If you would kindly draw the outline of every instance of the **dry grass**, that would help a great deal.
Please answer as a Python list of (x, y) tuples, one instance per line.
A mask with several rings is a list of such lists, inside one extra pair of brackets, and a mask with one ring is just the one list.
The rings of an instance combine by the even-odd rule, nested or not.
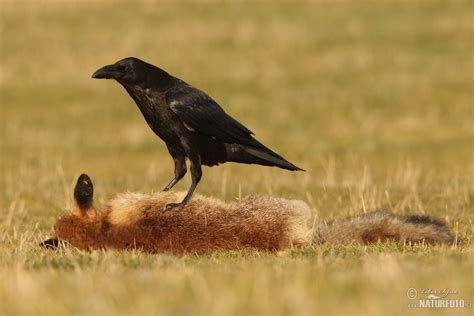
[[(0, 103), (1, 108), (0, 213), (0, 314), (85, 314), (89, 315), (144, 314), (353, 314), (358, 315), (405, 314), (422, 312), (407, 308), (409, 301), (405, 294), (408, 288), (449, 288), (459, 291), (458, 299), (474, 300), (472, 283), (474, 258), (471, 244), (474, 218), (473, 107), (474, 101), (473, 6), (471, 1), (406, 1), (220, 2), (90, 1), (0, 1), (1, 18)], [(206, 170), (198, 192), (228, 199), (251, 193), (271, 194), (307, 200), (319, 221), (385, 207), (399, 214), (416, 213), (431, 214), (449, 220), (463, 246), (454, 247), (413, 247), (391, 244), (368, 247), (318, 247), (275, 254), (244, 252), (178, 257), (121, 252), (79, 252), (71, 249), (58, 253), (45, 252), (36, 246), (49, 232), (54, 221), (70, 203), (74, 179), (82, 172), (90, 173), (96, 185), (97, 202), (101, 204), (119, 191), (158, 191), (172, 176), (172, 163), (162, 143), (149, 130), (133, 102), (116, 83), (90, 80), (90, 75), (98, 67), (132, 54), (158, 65), (210, 93), (228, 112), (251, 128), (260, 140), (309, 172), (293, 174), (275, 169), (231, 164)], [(437, 311), (445, 314), (470, 313), (473, 309)], [(188, 177), (177, 189), (188, 188)]]

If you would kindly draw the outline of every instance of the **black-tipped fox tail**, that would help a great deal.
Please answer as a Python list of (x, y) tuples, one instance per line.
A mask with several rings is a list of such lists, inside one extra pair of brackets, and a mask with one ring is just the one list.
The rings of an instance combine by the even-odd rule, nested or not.
[(453, 234), (445, 221), (426, 216), (415, 215), (407, 216), (396, 216), (390, 212), (380, 211), (375, 211), (364, 215), (326, 223), (317, 226), (314, 232), (313, 239), (313, 244), (348, 244), (352, 243), (369, 244), (388, 241), (413, 243), (438, 244), (453, 244), (455, 241)]

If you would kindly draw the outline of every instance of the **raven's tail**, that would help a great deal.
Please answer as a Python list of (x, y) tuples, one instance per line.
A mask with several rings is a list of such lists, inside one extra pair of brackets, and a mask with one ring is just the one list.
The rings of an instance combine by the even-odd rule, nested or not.
[(274, 166), (293, 171), (305, 171), (305, 170), (291, 163), (282, 157), (267, 148), (267, 150), (257, 149), (249, 147), (243, 149), (249, 154), (256, 158), (263, 160), (264, 162), (268, 162), (270, 166)]
[(292, 171), (305, 171), (305, 170), (291, 163), (279, 155), (269, 149), (260, 143), (256, 142), (259, 146), (249, 146), (238, 144), (225, 144), (226, 150), (226, 160), (236, 162), (250, 164), (258, 164), (268, 166), (273, 166)]

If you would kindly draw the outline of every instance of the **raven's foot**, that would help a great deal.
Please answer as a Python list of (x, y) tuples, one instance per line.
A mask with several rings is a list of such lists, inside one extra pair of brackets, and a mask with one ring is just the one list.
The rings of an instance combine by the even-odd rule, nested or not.
[(170, 189), (174, 187), (173, 186), (178, 182), (174, 179), (169, 183), (168, 183), (164, 189), (162, 191), (166, 192), (167, 191), (172, 190)]
[(182, 203), (173, 203), (167, 204), (164, 210), (164, 212), (167, 212), (172, 210), (175, 209), (179, 210), (180, 209), (184, 207), (185, 203), (181, 202)]

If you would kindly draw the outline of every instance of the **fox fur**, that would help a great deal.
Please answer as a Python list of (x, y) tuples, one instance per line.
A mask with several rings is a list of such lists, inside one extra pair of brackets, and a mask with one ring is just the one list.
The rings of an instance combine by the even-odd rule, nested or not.
[(446, 222), (426, 216), (397, 216), (387, 212), (374, 212), (359, 216), (322, 224), (314, 228), (310, 209), (306, 202), (266, 196), (251, 195), (238, 202), (225, 203), (219, 200), (198, 195), (182, 209), (164, 212), (166, 205), (181, 200), (183, 193), (162, 192), (150, 195), (139, 193), (126, 193), (118, 195), (102, 210), (97, 210), (93, 204), (93, 186), (90, 178), (84, 174), (79, 177), (74, 192), (74, 203), (71, 211), (60, 218), (54, 226), (54, 237), (41, 243), (43, 247), (54, 248), (62, 241), (83, 250), (102, 249), (139, 249), (146, 252), (199, 253), (222, 250), (254, 249), (259, 250), (276, 251), (313, 244), (348, 244), (352, 243), (367, 244), (388, 241), (435, 244), (451, 244), (455, 240)]

